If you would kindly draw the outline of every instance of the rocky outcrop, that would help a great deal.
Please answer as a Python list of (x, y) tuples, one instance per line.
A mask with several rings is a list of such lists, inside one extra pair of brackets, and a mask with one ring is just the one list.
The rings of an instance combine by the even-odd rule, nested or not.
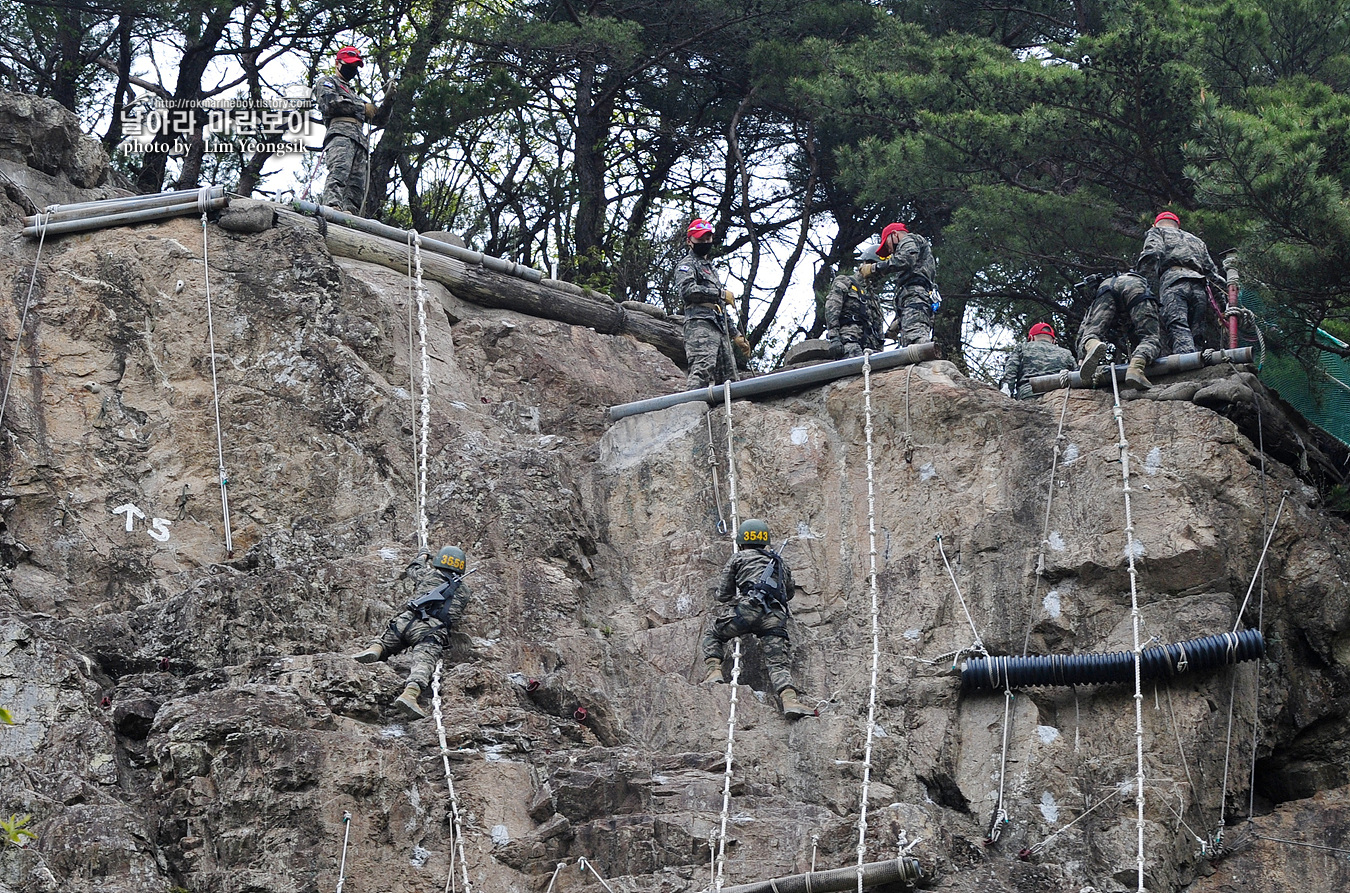
[[(386, 268), (332, 257), (313, 228), (286, 222), (258, 234), (207, 227), (217, 383), (234, 555), (224, 545), (200, 222), (189, 219), (51, 240), (44, 248), (26, 331), (15, 337), (35, 254), (7, 204), (3, 359), (20, 358), (0, 435), (0, 700), (17, 722), (0, 730), (0, 816), (30, 813), (36, 842), (0, 846), (0, 891), (316, 891), (336, 888), (347, 813), (346, 890), (442, 888), (451, 869), (453, 821), (435, 721), (404, 722), (391, 708), (407, 659), (365, 666), (351, 661), (409, 593), (402, 571), (418, 545), (411, 381), (418, 376), (407, 278)], [(699, 686), (697, 644), (728, 543), (717, 533), (705, 410), (689, 404), (607, 425), (606, 406), (683, 388), (681, 372), (649, 344), (470, 303), (432, 283), (428, 351), (432, 377), (427, 507), (432, 545), (457, 542), (470, 554), (474, 600), (449, 649), (439, 692), (471, 883), (480, 890), (600, 889), (581, 856), (616, 890), (698, 891), (709, 886), (709, 843), (720, 818), (729, 688)], [(1016, 403), (940, 361), (875, 375), (873, 387), (880, 672), (865, 857), (880, 861), (909, 846), (935, 890), (1135, 890), (1134, 692), (1111, 686), (963, 696), (951, 655), (979, 638), (992, 653), (1128, 650), (1132, 638), (1118, 439), (1108, 393), (1080, 391)], [(1233, 628), (1281, 496), (1286, 502), (1244, 624), (1264, 623), (1268, 660), (1146, 688), (1142, 705), (1148, 890), (1344, 890), (1348, 864), (1333, 853), (1266, 838), (1336, 846), (1346, 792), (1347, 528), (1298, 469), (1257, 452), (1249, 427), (1186, 398), (1126, 403), (1142, 637), (1168, 643)], [(793, 396), (737, 405), (733, 431), (740, 512), (768, 518), (794, 570), (793, 673), (822, 715), (789, 724), (778, 714), (755, 643), (747, 643), (737, 716), (725, 879), (738, 883), (855, 861), (871, 660), (867, 481), (862, 382), (847, 380)], [(715, 413), (711, 427), (726, 500), (725, 422)], [(1223, 851), (1196, 850), (1227, 819)], [(990, 846), (1001, 781), (1006, 818)], [(1268, 402), (1260, 430), (1285, 429)], [(1065, 406), (1057, 473), (1049, 470)]]

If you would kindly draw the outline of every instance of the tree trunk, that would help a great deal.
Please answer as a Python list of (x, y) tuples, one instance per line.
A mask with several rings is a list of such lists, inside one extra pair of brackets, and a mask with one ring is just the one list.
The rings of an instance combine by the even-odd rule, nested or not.
[[(215, 50), (231, 17), (232, 6), (222, 5), (213, 9), (199, 37), (188, 34), (188, 45), (179, 64), (179, 73), (173, 97), (182, 106), (190, 106), (199, 102), (203, 97), (202, 78), (209, 64), (216, 55)], [(137, 182), (138, 191), (157, 192), (162, 190), (168, 155), (164, 152), (146, 152)], [(196, 155), (195, 164), (199, 173), (202, 149), (195, 144), (201, 139), (201, 127), (205, 122), (199, 119), (193, 148), (184, 164), (184, 175), (179, 182), (195, 183), (197, 172), (188, 180), (187, 170), (192, 164), (192, 155)]]
[(613, 106), (612, 94), (597, 82), (594, 58), (583, 58), (577, 83), (576, 110), (577, 120), (573, 164), (578, 193), (575, 223), (575, 266), (572, 279), (590, 285), (604, 285), (596, 280), (605, 270), (604, 245), (606, 200), (605, 189), (605, 152)]
[(122, 118), (125, 97), (129, 88), (130, 71), (132, 60), (132, 46), (131, 42), (133, 17), (125, 13), (119, 17), (118, 30), (118, 47), (117, 78), (113, 99), (110, 124), (103, 140), (104, 149), (111, 155), (122, 140)]
[(418, 90), (425, 82), (431, 53), (446, 40), (447, 25), (452, 19), (456, 4), (447, 0), (434, 0), (427, 17), (426, 25), (417, 29), (417, 35), (408, 54), (408, 62), (400, 76), (400, 85), (378, 144), (369, 157), (369, 182), (365, 200), (361, 209), (361, 215), (375, 220), (384, 203), (392, 175), (400, 156), (406, 153), (409, 133), (411, 128), (413, 100)]

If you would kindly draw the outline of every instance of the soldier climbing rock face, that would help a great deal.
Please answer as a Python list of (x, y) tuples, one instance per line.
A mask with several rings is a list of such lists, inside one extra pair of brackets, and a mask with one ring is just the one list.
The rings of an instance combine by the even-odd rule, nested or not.
[(766, 523), (758, 519), (751, 519), (741, 523), (737, 531), (737, 544), (742, 547), (728, 561), (723, 570), (716, 595), (718, 604), (712, 623), (702, 638), (701, 647), (706, 669), (705, 684), (722, 683), (725, 643), (737, 637), (753, 634), (759, 639), (762, 655), (775, 691), (780, 698), (784, 715), (792, 719), (816, 714), (814, 710), (801, 702), (790, 675), (790, 645), (787, 625), (789, 613), (788, 604), (795, 593), (791, 573), (779, 554), (771, 550), (770, 531)]
[(1095, 288), (1094, 299), (1085, 315), (1079, 333), (1077, 348), (1081, 361), (1079, 372), (1083, 380), (1090, 383), (1108, 349), (1107, 340), (1113, 325), (1119, 321), (1135, 343), (1126, 375), (1125, 386), (1137, 390), (1146, 390), (1152, 386), (1145, 373), (1146, 367), (1162, 353), (1159, 332), (1159, 303), (1143, 275), (1133, 271), (1105, 277), (1093, 277), (1083, 282)]
[(1160, 324), (1162, 348), (1165, 353), (1191, 353), (1200, 348), (1213, 348), (1218, 344), (1209, 322), (1212, 318), (1210, 286), (1217, 288), (1222, 295), (1226, 289), (1226, 279), (1212, 259), (1203, 240), (1181, 228), (1177, 214), (1165, 211), (1158, 214), (1147, 233), (1136, 267), (1154, 286), (1161, 303)]
[(412, 648), (412, 665), (406, 687), (393, 704), (402, 712), (414, 720), (428, 715), (418, 704), (418, 697), (429, 684), (431, 675), (448, 642), (450, 627), (461, 619), (469, 599), (469, 589), (463, 578), (467, 563), (465, 553), (457, 547), (447, 546), (439, 551), (433, 559), (427, 552), (420, 553), (407, 570), (414, 579), (414, 596), (390, 622), (374, 645), (351, 657), (362, 664), (382, 661), (408, 648)]
[(709, 258), (714, 245), (712, 224), (701, 218), (696, 218), (688, 225), (686, 242), (689, 250), (678, 263), (674, 277), (674, 283), (684, 310), (684, 338), (686, 358), (689, 366), (687, 385), (690, 390), (737, 380), (736, 363), (733, 340), (745, 341), (737, 334), (735, 323), (727, 309), (725, 289)]
[(325, 125), (324, 158), (328, 173), (321, 203), (351, 214), (360, 214), (368, 185), (368, 159), (369, 149), (365, 128), (366, 123), (381, 128), (388, 119), (394, 87), (388, 89), (383, 103), (379, 108), (357, 93), (353, 85), (364, 62), (359, 50), (353, 46), (346, 46), (337, 51), (335, 73), (323, 76), (315, 84), (312, 94)]
[(1014, 346), (1008, 355), (999, 385), (1017, 399), (1025, 399), (1035, 396), (1029, 383), (1031, 378), (1063, 371), (1074, 371), (1078, 365), (1071, 352), (1057, 345), (1055, 331), (1049, 324), (1041, 322), (1034, 325), (1028, 330), (1028, 341)]

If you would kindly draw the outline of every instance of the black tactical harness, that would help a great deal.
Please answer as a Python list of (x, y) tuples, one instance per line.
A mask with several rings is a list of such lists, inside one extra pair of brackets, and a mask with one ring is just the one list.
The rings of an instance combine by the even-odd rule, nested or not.
[(457, 576), (453, 579), (445, 582), (423, 595), (409, 601), (405, 608), (416, 613), (421, 620), (437, 620), (448, 627), (451, 623), (447, 613), (448, 605), (463, 584), (462, 577)]

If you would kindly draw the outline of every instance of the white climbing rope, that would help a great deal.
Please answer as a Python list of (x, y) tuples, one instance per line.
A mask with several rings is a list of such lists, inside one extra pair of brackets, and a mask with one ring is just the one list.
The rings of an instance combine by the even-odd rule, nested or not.
[(1236, 634), (1242, 623), (1242, 618), (1263, 569), (1266, 556), (1282, 514), (1283, 507), (1289, 494), (1286, 490), (1282, 495), (1275, 518), (1271, 526), (1258, 561), (1258, 565), (1238, 613), (1232, 633)]
[(1028, 855), (1037, 855), (1045, 850), (1054, 839), (1067, 831), (1081, 820), (1100, 807), (1129, 788), (1122, 783), (1116, 786), (1113, 791), (1093, 804), (1064, 826), (1056, 830), (1039, 842), (1028, 849)]
[(210, 287), (208, 249), (208, 222), (207, 215), (210, 187), (204, 187), (199, 191), (198, 199), (203, 235), (203, 257), (205, 294), (207, 313), (209, 346), (218, 459), (218, 471), (227, 557), (233, 557), (233, 549), (228, 496), (228, 477), (223, 454), (223, 443), (213, 321), (213, 312)]
[[(412, 443), (413, 493), (422, 493), (419, 457), (418, 396), (414, 332), (415, 328), (414, 311), (419, 290), (414, 268), (414, 251), (415, 231), (408, 231), (407, 274), (409, 288), (407, 299), (408, 353), (410, 416), (410, 434)], [(420, 534), (420, 509), (421, 503), (419, 498), (415, 521)], [(419, 549), (424, 547), (419, 536)]]
[[(724, 885), (726, 840), (729, 814), (734, 754), (734, 733), (737, 708), (741, 650), (741, 640), (739, 636), (733, 640), (732, 663), (727, 741), (725, 752), (723, 799), (718, 832), (718, 846), (714, 884), (714, 893), (719, 893)], [(730, 521), (733, 534), (733, 551), (739, 551), (739, 545), (734, 538), (739, 526), (738, 483), (736, 472), (730, 388), (725, 384), (723, 388), (727, 427), (727, 448)]]
[(712, 424), (712, 417), (714, 410), (711, 406), (705, 416), (708, 435), (708, 462), (712, 477), (714, 494), (714, 501), (718, 519), (716, 528), (719, 535), (724, 535), (728, 532), (726, 519), (723, 515), (720, 493), (720, 485), (716, 452)]
[(345, 881), (345, 867), (348, 845), (350, 826), (351, 814), (348, 810), (343, 812), (344, 835), (341, 858), (339, 874), (335, 893), (343, 893), (343, 889)]
[(608, 893), (615, 893), (609, 884), (598, 872), (594, 867), (590, 860), (585, 857), (579, 857), (577, 863), (579, 868), (584, 871), (589, 869)]
[(1005, 788), (1009, 735), (1014, 699), (1005, 674), (1005, 700), (1002, 730), (1002, 746), (1000, 764), (998, 798), (996, 807), (986, 839), (991, 843), (995, 843), (999, 840), (1004, 824), (1009, 821), (1005, 803)]
[[(1226, 824), (1226, 796), (1228, 784), (1232, 739), (1234, 708), (1237, 680), (1237, 671), (1235, 667), (1231, 672), (1230, 697), (1227, 720), (1227, 733), (1223, 776), (1221, 788), (1221, 805), (1219, 823), (1215, 836), (1216, 845), (1221, 845)], [(1250, 584), (1239, 611), (1232, 633), (1235, 635), (1242, 622), (1242, 618), (1258, 580), (1262, 579), (1265, 559), (1282, 514), (1283, 507), (1289, 492), (1285, 491), (1278, 506), (1275, 518), (1271, 525)], [(1260, 613), (1263, 615), (1264, 588)], [(1257, 670), (1259, 690), (1259, 664)], [(1255, 739), (1253, 745), (1253, 761), (1255, 748)], [(1254, 740), (1256, 731), (1254, 720)]]
[(1145, 795), (1144, 787), (1145, 779), (1143, 744), (1143, 702), (1141, 669), (1140, 614), (1138, 600), (1129, 470), (1129, 454), (1116, 375), (1111, 374), (1114, 401), (1113, 412), (1120, 438), (1118, 443), (1122, 473), (1122, 492), (1124, 499), (1127, 568), (1130, 582), (1131, 611), (1134, 663), (1137, 774), (1135, 790), (1137, 807), (1137, 892), (1144, 893), (1145, 863), (1145, 827), (1144, 823)]
[[(1254, 798), (1256, 783), (1257, 748), (1259, 741), (1260, 667), (1260, 660), (1257, 660), (1257, 669), (1253, 676), (1253, 709), (1252, 744), (1250, 758), (1249, 797), (1248, 822), (1252, 821), (1254, 814)], [(1258, 448), (1261, 458), (1260, 467), (1262, 486), (1263, 530), (1267, 529), (1266, 520), (1268, 516), (1267, 481), (1264, 447), (1264, 427), (1259, 395), (1254, 395), (1258, 424)], [(1263, 562), (1259, 569), (1260, 581), (1257, 630), (1264, 631), (1264, 616), (1265, 578), (1266, 570)], [(1264, 358), (1264, 341), (1262, 341), (1263, 353)], [(1282, 495), (1282, 502), (1287, 492)]]
[(465, 855), (459, 806), (449, 761), (449, 749), (442, 714), (442, 704), (440, 694), (440, 684), (443, 662), (438, 659), (432, 679), (432, 704), (438, 732), (440, 749), (451, 805), (454, 840), (452, 851), (450, 878), (453, 878), (455, 857), (457, 853), (462, 873), (462, 879), (465, 893), (472, 893)]
[(873, 742), (876, 725), (876, 702), (878, 683), (880, 629), (875, 516), (873, 436), (873, 421), (871, 405), (870, 366), (870, 350), (864, 350), (863, 357), (864, 400), (869, 546), (869, 578), (872, 651), (868, 708), (858, 829), (857, 858), (857, 888), (859, 893), (863, 891), (868, 799), (869, 793)]
[(427, 491), (427, 474), (430, 404), (429, 396), (430, 388), (429, 362), (427, 348), (427, 325), (426, 292), (423, 279), (420, 232), (413, 237), (417, 296), (418, 334), (421, 357), (420, 433), (421, 437), (417, 486), (418, 490), (418, 530), (419, 548), (423, 550), (428, 548)]
[(561, 870), (566, 867), (566, 862), (558, 862), (552, 875), (545, 891), (545, 893), (552, 893), (554, 884)]
[(37, 216), (39, 239), (33, 267), (16, 337), (14, 352), (11, 358), (10, 367), (6, 376), (3, 394), (0, 398), (0, 426), (3, 422), (13, 376), (16, 370), (26, 324), (26, 319), (30, 308), (46, 232), (52, 213), (59, 207), (53, 204), (44, 212), (40, 212)]
[(974, 621), (945, 552), (942, 542), (941, 534), (936, 535), (936, 540), (941, 556), (971, 629), (974, 639), (972, 646), (966, 649), (959, 650), (956, 654), (969, 653), (983, 654), (987, 655), (987, 651), (979, 634)]

